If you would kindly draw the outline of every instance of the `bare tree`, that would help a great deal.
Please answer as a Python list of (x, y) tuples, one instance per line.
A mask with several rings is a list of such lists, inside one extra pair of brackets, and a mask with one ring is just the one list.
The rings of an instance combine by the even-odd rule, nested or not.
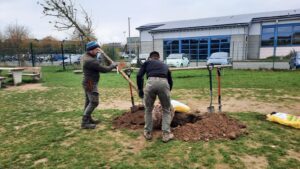
[(22, 43), (21, 42), (29, 38), (29, 31), (27, 27), (20, 25), (19, 26), (16, 22), (16, 24), (11, 24), (6, 27), (5, 31), (6, 39), (10, 40), (12, 42), (16, 45), (18, 45), (15, 47), (20, 47), (18, 46)]
[(24, 54), (28, 45), (27, 43), (26, 43), (29, 38), (29, 31), (27, 27), (20, 25), (16, 24), (11, 24), (6, 27), (5, 32), (6, 39), (8, 42), (14, 54), (16, 54), (18, 58), (19, 64), (19, 65), (21, 64), (20, 62), (22, 58), (20, 54)]
[(1, 44), (4, 40), (5, 39), (4, 36), (0, 30), (0, 42)]
[(93, 35), (92, 21), (91, 18), (85, 10), (80, 5), (80, 11), (83, 17), (79, 19), (78, 20), (77, 14), (78, 10), (75, 6), (75, 4), (73, 0), (43, 0), (43, 2), (38, 2), (43, 8), (43, 14), (46, 16), (50, 16), (55, 18), (53, 22), (49, 23), (53, 23), (55, 28), (61, 31), (64, 30), (68, 30), (73, 29), (75, 35), (76, 34), (77, 34), (85, 40), (90, 40), (95, 39)]

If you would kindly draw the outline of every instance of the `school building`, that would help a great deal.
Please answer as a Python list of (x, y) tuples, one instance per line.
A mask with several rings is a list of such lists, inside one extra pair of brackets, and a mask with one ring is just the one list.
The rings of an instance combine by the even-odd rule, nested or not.
[(300, 51), (300, 9), (293, 9), (295, 10), (290, 10), (270, 12), (247, 14), (228, 16), (187, 20), (153, 23), (143, 25), (136, 28), (140, 33), (140, 53), (148, 53), (155, 50), (161, 53), (164, 58), (173, 53), (185, 53), (189, 55), (192, 60), (204, 60), (214, 52), (228, 52), (234, 61), (238, 61), (256, 59), (262, 59), (271, 56), (284, 56), (288, 54), (293, 50)]

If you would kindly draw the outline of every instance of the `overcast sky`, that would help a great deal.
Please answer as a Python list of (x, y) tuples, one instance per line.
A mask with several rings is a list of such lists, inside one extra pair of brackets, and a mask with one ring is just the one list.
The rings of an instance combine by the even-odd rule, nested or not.
[[(128, 37), (128, 17), (131, 17), (131, 36), (138, 36), (139, 34), (135, 28), (148, 23), (200, 18), (231, 15), (250, 13), (295, 9), (300, 8), (300, 0), (146, 0), (75, 0), (76, 4), (80, 5), (90, 13), (94, 22), (96, 36), (101, 43), (114, 42), (125, 42), (125, 36)], [(38, 0), (0, 0), (0, 31), (3, 33), (7, 25), (16, 23), (26, 26), (30, 31), (32, 36), (39, 39), (49, 35), (53, 36), (58, 39), (63, 39), (70, 36), (68, 33), (55, 30), (52, 25), (48, 23), (53, 18), (42, 16), (42, 8), (37, 3)]]

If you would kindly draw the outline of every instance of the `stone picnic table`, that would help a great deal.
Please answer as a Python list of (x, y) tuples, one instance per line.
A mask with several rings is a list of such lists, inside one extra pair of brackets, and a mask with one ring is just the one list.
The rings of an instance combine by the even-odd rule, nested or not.
[(24, 68), (10, 67), (0, 67), (0, 73), (2, 70), (6, 70), (12, 73), (14, 85), (16, 86), (18, 84), (22, 82), (22, 75)]

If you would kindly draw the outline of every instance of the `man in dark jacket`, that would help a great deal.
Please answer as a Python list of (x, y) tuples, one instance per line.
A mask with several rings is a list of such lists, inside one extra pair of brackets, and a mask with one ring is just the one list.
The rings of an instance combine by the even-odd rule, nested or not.
[[(167, 142), (175, 137), (171, 132), (170, 128), (171, 120), (171, 111), (170, 92), (172, 88), (173, 84), (171, 73), (167, 65), (163, 63), (163, 62), (159, 60), (160, 57), (158, 52), (154, 51), (150, 53), (149, 58), (141, 67), (137, 76), (137, 83), (139, 91), (139, 97), (144, 98), (145, 110), (145, 116), (144, 137), (148, 140), (152, 140), (152, 130), (153, 126), (152, 113), (153, 108), (157, 95), (159, 99), (163, 110), (162, 121), (162, 141)], [(143, 77), (145, 73), (147, 76), (147, 81), (145, 89), (143, 91)]]
[(98, 106), (99, 102), (98, 81), (99, 83), (100, 74), (98, 73), (104, 73), (109, 72), (113, 69), (117, 67), (117, 63), (113, 63), (109, 66), (104, 66), (100, 64), (99, 60), (97, 60), (97, 56), (100, 52), (100, 46), (96, 41), (92, 41), (92, 42), (87, 43), (86, 48), (87, 46), (87, 51), (83, 56), (82, 63), (83, 61), (83, 73), (84, 75), (82, 84), (85, 92), (85, 103), (84, 112), (81, 125), (81, 128), (86, 129), (94, 129), (99, 122), (98, 120), (93, 120), (91, 116), (92, 113), (97, 106)]

